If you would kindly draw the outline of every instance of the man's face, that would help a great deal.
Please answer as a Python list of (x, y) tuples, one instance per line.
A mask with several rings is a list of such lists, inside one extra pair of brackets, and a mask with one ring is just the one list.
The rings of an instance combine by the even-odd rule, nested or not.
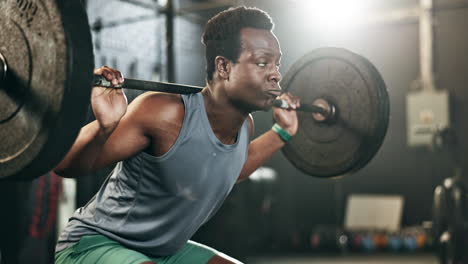
[(245, 28), (240, 31), (241, 49), (241, 53), (237, 63), (232, 64), (226, 91), (233, 104), (237, 105), (249, 112), (260, 110), (268, 110), (272, 105), (273, 101), (280, 93), (279, 81), (281, 80), (281, 76), (279, 72), (279, 66), (281, 55), (280, 47), (277, 39), (271, 31), (251, 28)]

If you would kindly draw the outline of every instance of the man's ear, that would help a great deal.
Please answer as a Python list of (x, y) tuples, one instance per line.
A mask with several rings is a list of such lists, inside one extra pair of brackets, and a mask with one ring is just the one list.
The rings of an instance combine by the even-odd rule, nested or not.
[(226, 58), (222, 56), (216, 56), (215, 61), (215, 68), (217, 73), (221, 78), (225, 80), (229, 80), (229, 76), (231, 68), (231, 61)]

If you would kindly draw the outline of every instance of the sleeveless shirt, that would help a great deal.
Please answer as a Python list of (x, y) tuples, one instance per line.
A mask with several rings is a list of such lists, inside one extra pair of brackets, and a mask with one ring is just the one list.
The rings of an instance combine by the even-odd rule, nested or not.
[(172, 255), (186, 243), (202, 224), (214, 215), (230, 192), (240, 173), (247, 156), (249, 141), (248, 120), (244, 122), (235, 143), (231, 145), (223, 144), (215, 135), (208, 120), (202, 93), (182, 95), (185, 108), (184, 120), (178, 137), (168, 152), (158, 157), (142, 152), (126, 160), (119, 162), (105, 181), (96, 195), (83, 207), (77, 209), (59, 238), (56, 248), (57, 252), (74, 244), (84, 235), (101, 234), (119, 242), (125, 246), (153, 257)]

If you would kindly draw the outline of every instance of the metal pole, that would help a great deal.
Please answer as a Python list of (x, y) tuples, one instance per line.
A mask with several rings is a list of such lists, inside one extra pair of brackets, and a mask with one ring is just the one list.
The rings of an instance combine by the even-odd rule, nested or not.
[(428, 91), (434, 91), (435, 89), (434, 79), (433, 54), (433, 40), (434, 42), (433, 33), (433, 0), (420, 0), (421, 11), (420, 16), (420, 21), (419, 25), (420, 29), (420, 55), (421, 79), (422, 89)]
[(168, 82), (175, 82), (175, 71), (174, 38), (174, 5), (173, 0), (167, 0), (166, 11), (165, 9), (166, 19), (166, 41), (167, 69), (167, 78)]

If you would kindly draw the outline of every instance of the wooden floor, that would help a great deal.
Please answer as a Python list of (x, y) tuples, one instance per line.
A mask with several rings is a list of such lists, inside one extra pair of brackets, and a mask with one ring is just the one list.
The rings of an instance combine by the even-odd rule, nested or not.
[(431, 254), (415, 255), (384, 255), (362, 256), (357, 255), (349, 256), (337, 256), (315, 257), (276, 257), (255, 257), (249, 258), (246, 262), (246, 264), (295, 264), (342, 264), (439, 264), (436, 256)]

